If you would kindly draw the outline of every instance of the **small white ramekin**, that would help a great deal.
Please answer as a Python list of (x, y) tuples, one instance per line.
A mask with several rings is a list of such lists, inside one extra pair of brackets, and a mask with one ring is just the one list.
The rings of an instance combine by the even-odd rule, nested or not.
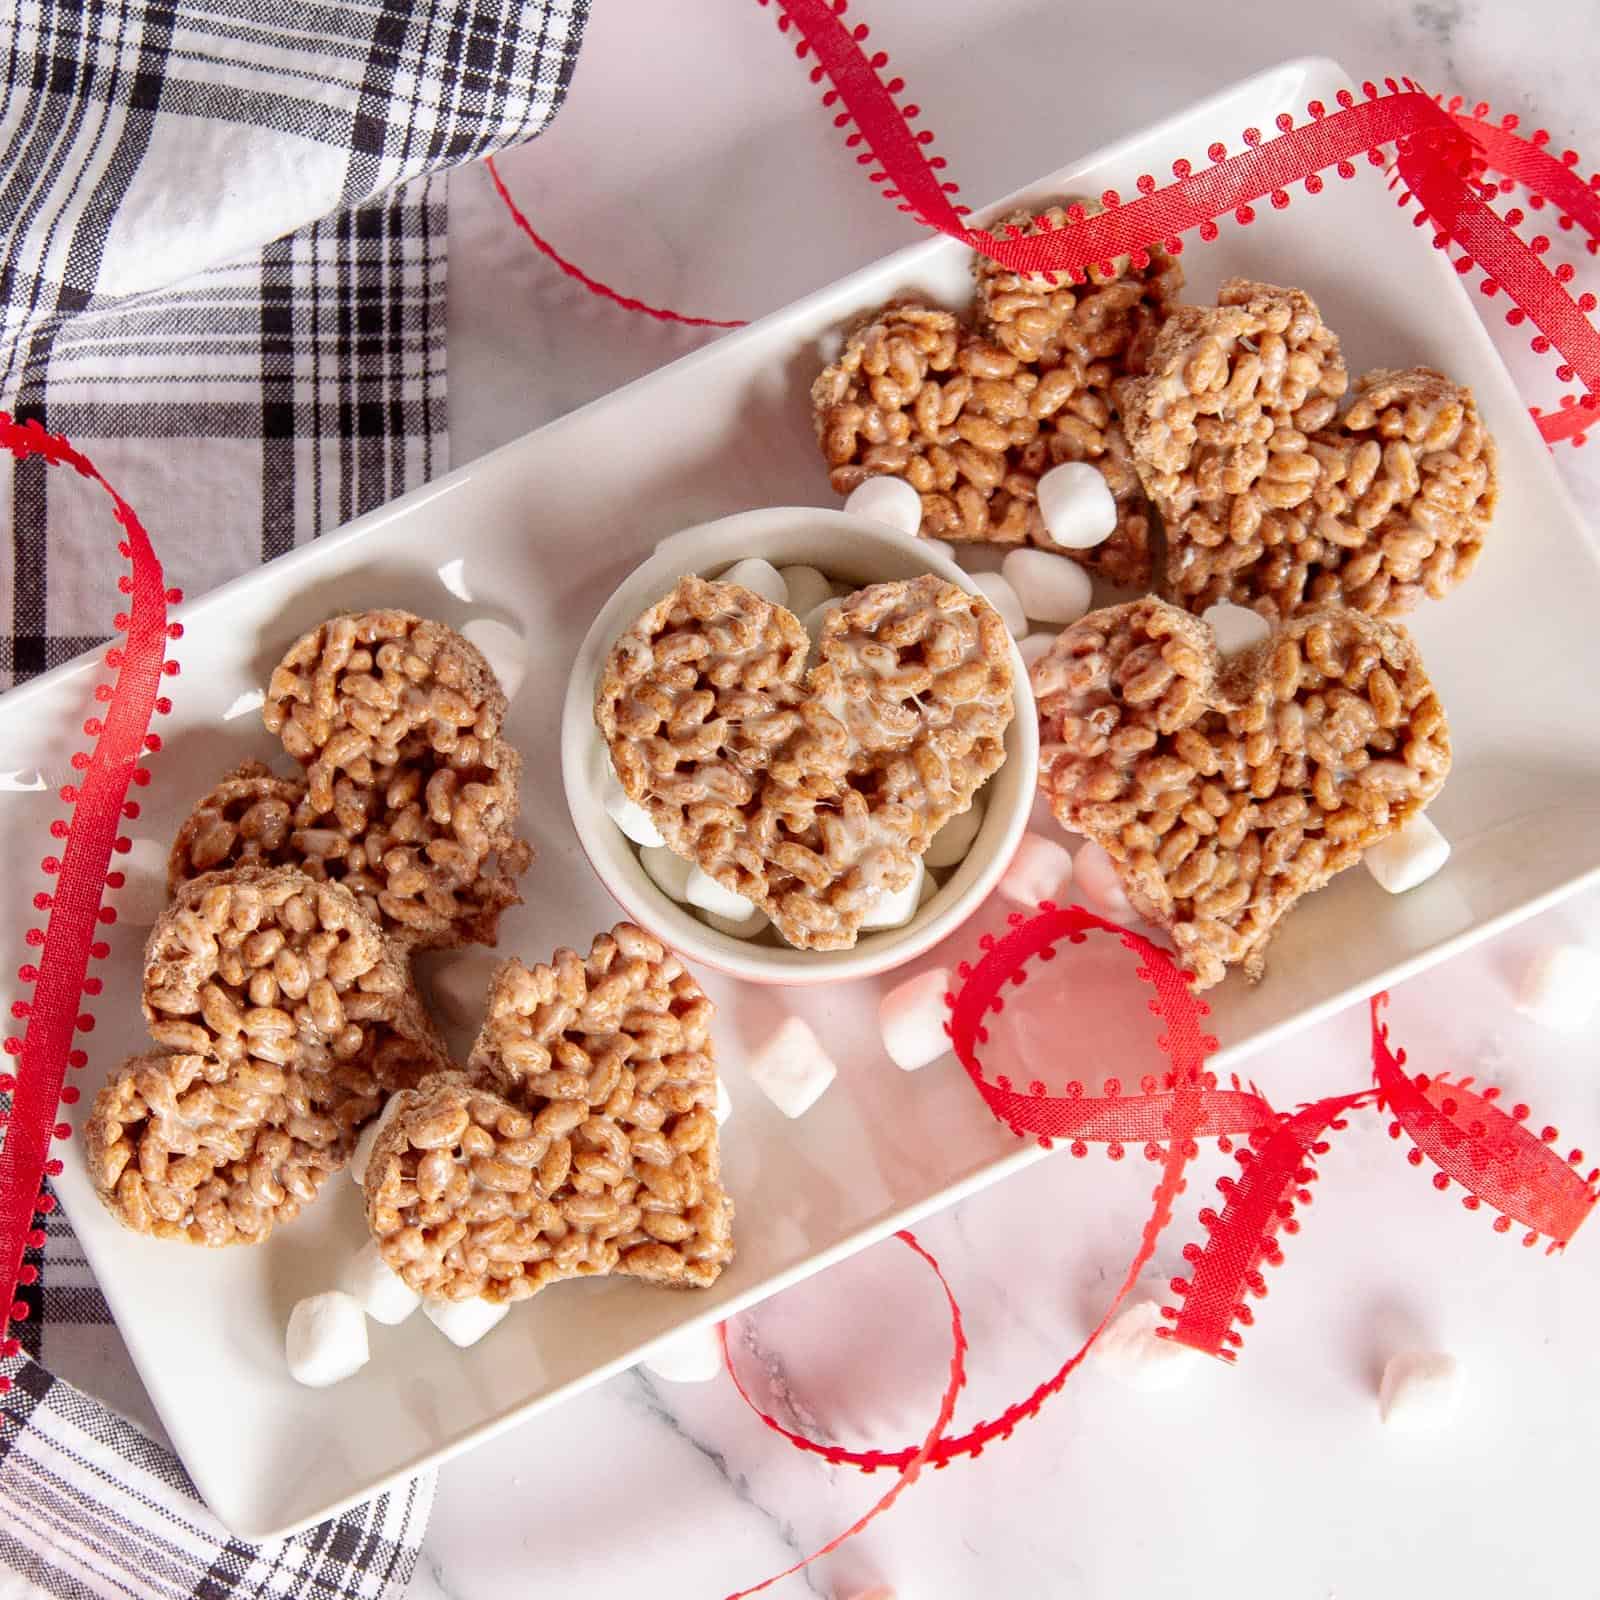
[(1026, 669), (1013, 644), (1015, 714), (1006, 735), (1006, 762), (984, 787), (985, 818), (968, 854), (931, 900), (903, 927), (863, 934), (850, 950), (806, 951), (747, 941), (720, 933), (656, 888), (638, 860), (635, 848), (604, 810), (602, 788), (609, 758), (592, 717), (599, 672), (610, 647), (637, 617), (689, 573), (713, 576), (740, 559), (759, 556), (777, 566), (811, 564), (839, 581), (865, 584), (933, 573), (978, 594), (972, 578), (934, 547), (888, 528), (841, 512), (807, 507), (780, 507), (747, 512), (683, 531), (669, 539), (617, 589), (594, 621), (576, 657), (564, 704), (561, 738), (564, 788), (578, 839), (598, 877), (630, 917), (691, 961), (755, 983), (789, 985), (840, 982), (884, 972), (913, 959), (956, 929), (985, 899), (1009, 863), (1029, 819), (1036, 779), (1039, 732)]

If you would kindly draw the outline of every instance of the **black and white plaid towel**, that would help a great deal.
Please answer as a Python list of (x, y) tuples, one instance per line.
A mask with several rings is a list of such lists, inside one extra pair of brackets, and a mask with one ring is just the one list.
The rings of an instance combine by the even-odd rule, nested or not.
[[(442, 171), (539, 133), (559, 107), (572, 74), (589, 0), (0, 0), (0, 407), (70, 436), (145, 518), (174, 582), (197, 594), (419, 484), (447, 467), (445, 348), (446, 224)], [(16, 469), (0, 461), (0, 598), (0, 688), (67, 659), (97, 641), (117, 610), (116, 563), (103, 560), (103, 509), (37, 460)]]
[[(589, 0), (0, 0), (0, 408), (70, 436), (143, 516), (173, 582), (196, 594), (414, 487), (447, 468), (445, 170), (538, 134), (560, 106), (573, 71)], [(425, 1478), (293, 1539), (254, 1549), (228, 1538), (161, 1441), (55, 1374), (67, 1373), (150, 1426), (147, 1404), (64, 1216), (51, 1216), (19, 1355), (0, 1367), (15, 1380), (0, 1438), (0, 1597), (381, 1597), (405, 1587), (426, 1522), (433, 1481)], [(103, 505), (66, 475), (0, 458), (0, 649), (0, 688), (67, 659), (102, 638), (120, 604)]]

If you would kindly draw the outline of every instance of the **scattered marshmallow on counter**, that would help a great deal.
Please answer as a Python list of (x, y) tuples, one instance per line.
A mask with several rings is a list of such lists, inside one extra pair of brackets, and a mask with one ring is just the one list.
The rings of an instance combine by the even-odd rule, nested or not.
[(1516, 989), (1515, 1002), (1517, 1010), (1541, 1025), (1561, 1031), (1578, 1031), (1591, 1019), (1600, 1000), (1600, 951), (1571, 943), (1548, 946), (1538, 951), (1522, 972)]
[(718, 1334), (718, 1324), (714, 1323), (676, 1336), (654, 1348), (642, 1363), (649, 1371), (662, 1380), (673, 1383), (696, 1383), (709, 1381), (719, 1376), (723, 1369), (722, 1347)]
[(754, 903), (746, 897), (726, 888), (697, 865), (692, 865), (688, 874), (683, 898), (698, 908), (726, 919), (736, 921), (747, 918), (755, 911)]
[(140, 927), (152, 926), (166, 908), (168, 855), (152, 838), (133, 838), (128, 853), (112, 856), (112, 869), (122, 873), (125, 881), (122, 888), (112, 891), (111, 903), (121, 921)]
[(1053, 467), (1039, 478), (1036, 491), (1039, 510), (1049, 536), (1058, 547), (1069, 549), (1090, 549), (1102, 543), (1115, 531), (1118, 518), (1116, 503), (1103, 476), (1095, 466), (1086, 462), (1066, 462)]
[(715, 930), (732, 937), (747, 940), (759, 936), (769, 925), (769, 919), (763, 911), (753, 909), (748, 916), (741, 918), (728, 917), (709, 910), (700, 909), (700, 919)]
[(341, 1282), (342, 1290), (359, 1303), (367, 1316), (384, 1325), (393, 1326), (404, 1322), (421, 1304), (421, 1299), (385, 1261), (375, 1241), (370, 1239), (347, 1263)]
[(904, 1071), (915, 1071), (946, 1054), (953, 1048), (944, 1027), (948, 1016), (945, 997), (950, 990), (950, 972), (938, 967), (901, 982), (883, 995), (879, 1009), (879, 1020), (884, 1049), (892, 1061)]
[(894, 929), (903, 926), (913, 918), (919, 906), (921, 890), (926, 877), (923, 857), (913, 859), (913, 874), (902, 889), (890, 892), (881, 892), (870, 905), (860, 924), (861, 931)]
[(817, 568), (804, 565), (796, 565), (778, 569), (787, 591), (787, 608), (797, 616), (803, 617), (832, 596), (831, 581)]
[(806, 614), (801, 620), (814, 648), (818, 645), (827, 618), (843, 603), (839, 597), (826, 600)]
[(646, 810), (626, 795), (608, 759), (604, 758), (604, 770), (602, 803), (607, 814), (624, 835), (633, 842), (645, 847), (660, 848), (665, 841)]
[(1044, 550), (1020, 548), (1009, 552), (1003, 560), (1001, 572), (1016, 594), (1027, 617), (1036, 621), (1065, 625), (1076, 622), (1091, 610), (1092, 586), (1088, 572), (1073, 559)]
[(747, 1063), (748, 1075), (782, 1113), (791, 1118), (799, 1118), (821, 1097), (837, 1075), (837, 1067), (821, 1045), (810, 1026), (800, 1017), (788, 1016), (752, 1054)]
[[(379, 1136), (399, 1107), (398, 1095), (391, 1095), (380, 1114), (362, 1130), (354, 1147), (348, 1169), (353, 1180), (359, 1186), (364, 1186), (366, 1173), (372, 1150)], [(482, 998), (480, 994), (480, 1014)]]
[(1402, 894), (1428, 881), (1444, 866), (1451, 852), (1449, 843), (1424, 813), (1417, 813), (1395, 833), (1368, 847), (1362, 858), (1363, 864), (1381, 887), (1391, 894)]
[(788, 606), (790, 602), (786, 581), (772, 564), (760, 558), (750, 558), (740, 561), (721, 573), (717, 581), (741, 586), (777, 605)]
[(1017, 643), (1025, 665), (1030, 671), (1037, 660), (1045, 654), (1056, 641), (1058, 635), (1045, 631), (1040, 631), (1027, 634)]
[(1126, 1306), (1095, 1342), (1091, 1352), (1097, 1366), (1131, 1388), (1145, 1392), (1170, 1391), (1187, 1381), (1203, 1358), (1199, 1351), (1170, 1339), (1158, 1337), (1156, 1329), (1165, 1324), (1159, 1304), (1151, 1299)]
[(487, 618), (474, 618), (465, 623), (459, 632), (486, 658), (508, 701), (515, 698), (525, 676), (527, 665), (527, 646), (521, 634), (502, 622)]
[(926, 866), (937, 870), (954, 866), (967, 855), (982, 825), (985, 813), (984, 801), (975, 797), (968, 809), (952, 817), (936, 834), (922, 858)]
[(468, 1348), (480, 1340), (504, 1319), (510, 1308), (509, 1302), (494, 1303), (477, 1297), (461, 1301), (425, 1300), (421, 1308), (426, 1318), (459, 1348)]
[(731, 1097), (724, 1081), (719, 1075), (716, 1080), (716, 1100), (713, 1117), (719, 1126), (725, 1123), (731, 1115), (733, 1107)]
[(1105, 849), (1093, 840), (1084, 843), (1073, 858), (1073, 879), (1081, 899), (1088, 909), (1110, 921), (1122, 922), (1134, 916), (1133, 909), (1118, 877), (1115, 864)]
[(670, 898), (681, 903), (686, 900), (688, 880), (692, 869), (692, 864), (664, 846), (640, 848), (639, 859), (646, 873), (657, 887)]
[(1037, 833), (1025, 832), (1016, 853), (997, 886), (1001, 896), (1031, 911), (1046, 899), (1059, 904), (1065, 903), (1065, 892), (1073, 880), (1073, 858), (1063, 846)]
[(1202, 613), (1201, 620), (1212, 629), (1219, 654), (1225, 658), (1239, 654), (1266, 640), (1271, 632), (1271, 625), (1255, 611), (1230, 603), (1222, 602), (1209, 607)]
[(1439, 1426), (1456, 1410), (1464, 1385), (1464, 1372), (1460, 1362), (1449, 1353), (1413, 1351), (1393, 1355), (1384, 1368), (1379, 1391), (1379, 1409), (1382, 1422), (1398, 1431), (1419, 1432)]
[(922, 517), (922, 506), (919, 494), (906, 480), (891, 476), (876, 476), (865, 480), (847, 496), (843, 508), (847, 513), (889, 526), (902, 533), (913, 535), (919, 533)]
[(503, 952), (480, 946), (449, 953), (431, 962), (422, 977), (422, 982), (437, 1011), (456, 1026), (474, 1028), (481, 1023), (493, 972), (506, 958)]
[(353, 1375), (367, 1363), (370, 1354), (365, 1314), (358, 1300), (342, 1291), (327, 1291), (297, 1301), (290, 1315), (285, 1336), (285, 1356), (292, 1377), (304, 1386), (318, 1388), (331, 1386)]
[(1010, 583), (1002, 574), (994, 572), (971, 573), (973, 583), (983, 594), (998, 613), (1013, 637), (1020, 638), (1028, 632), (1027, 619), (1021, 603)]

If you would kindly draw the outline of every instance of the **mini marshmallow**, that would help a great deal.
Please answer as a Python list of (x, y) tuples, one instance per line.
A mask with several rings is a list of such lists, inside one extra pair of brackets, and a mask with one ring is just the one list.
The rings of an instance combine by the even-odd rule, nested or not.
[(354, 1147), (348, 1169), (353, 1180), (359, 1186), (364, 1187), (366, 1172), (374, 1145), (391, 1118), (399, 1109), (398, 1095), (391, 1095), (379, 1115), (362, 1130)]
[(916, 535), (920, 527), (922, 516), (921, 497), (908, 481), (892, 476), (875, 476), (865, 480), (848, 495), (844, 503), (845, 512), (869, 520), (887, 525), (902, 533)]
[(741, 586), (780, 606), (789, 606), (791, 602), (786, 581), (772, 564), (760, 558), (748, 558), (735, 564), (720, 575), (718, 581)]
[(966, 810), (955, 815), (937, 832), (922, 858), (927, 867), (937, 869), (952, 867), (965, 858), (983, 823), (986, 807), (981, 799), (975, 798)]
[(696, 1383), (709, 1381), (719, 1376), (723, 1369), (722, 1347), (718, 1334), (718, 1324), (713, 1324), (678, 1335), (655, 1347), (642, 1363), (654, 1376), (671, 1383)]
[(1457, 1408), (1464, 1385), (1464, 1372), (1460, 1362), (1447, 1352), (1412, 1352), (1397, 1353), (1386, 1364), (1379, 1388), (1379, 1409), (1382, 1422), (1398, 1431), (1422, 1432), (1443, 1424)]
[(375, 1241), (370, 1239), (347, 1263), (341, 1279), (341, 1288), (361, 1305), (367, 1316), (384, 1325), (398, 1325), (407, 1319), (421, 1304), (421, 1299), (385, 1261)]
[(898, 928), (909, 922), (915, 914), (920, 902), (920, 892), (926, 873), (922, 858), (914, 858), (914, 873), (904, 888), (896, 891), (880, 893), (870, 904), (859, 927), (864, 931)]
[(749, 1077), (785, 1116), (797, 1119), (817, 1101), (837, 1076), (837, 1067), (821, 1045), (810, 1026), (800, 1017), (788, 1016), (754, 1052), (746, 1063)]
[(340, 1291), (328, 1291), (302, 1299), (292, 1308), (285, 1335), (285, 1356), (291, 1376), (302, 1385), (315, 1388), (328, 1387), (353, 1375), (367, 1363), (370, 1355), (365, 1313), (355, 1297)]
[(1039, 631), (1028, 634), (1018, 641), (1018, 649), (1022, 656), (1025, 666), (1031, 671), (1033, 666), (1051, 647), (1056, 641), (1058, 635), (1045, 631)]
[(508, 701), (515, 698), (526, 674), (527, 664), (527, 645), (522, 635), (513, 628), (498, 620), (487, 618), (474, 618), (464, 624), (459, 631), (486, 659)]
[(658, 848), (664, 844), (664, 839), (647, 811), (626, 794), (607, 759), (604, 772), (602, 802), (606, 813), (625, 836), (633, 842), (645, 847)]
[(1050, 538), (1059, 547), (1069, 549), (1090, 549), (1102, 543), (1116, 530), (1118, 518), (1116, 503), (1100, 471), (1088, 462), (1065, 462), (1050, 469), (1039, 478), (1036, 491), (1039, 511)]
[(732, 1113), (733, 1104), (725, 1083), (719, 1074), (716, 1080), (716, 1101), (714, 1109), (715, 1122), (720, 1126), (726, 1122)]
[(973, 582), (999, 614), (1013, 637), (1020, 638), (1028, 632), (1027, 620), (1020, 600), (1009, 582), (1002, 574), (994, 572), (979, 572), (972, 575)]
[(731, 937), (748, 940), (759, 936), (769, 925), (769, 919), (763, 911), (753, 909), (748, 916), (741, 918), (732, 918), (703, 909), (699, 912), (700, 920), (714, 929)]
[(450, 1022), (460, 1027), (475, 1027), (482, 1021), (492, 974), (505, 958), (503, 953), (481, 947), (476, 947), (449, 953), (428, 971), (423, 981), (434, 1007)]
[(1133, 909), (1122, 886), (1113, 860), (1102, 846), (1092, 840), (1086, 842), (1073, 857), (1073, 880), (1081, 899), (1088, 909), (1111, 921), (1122, 922), (1134, 916)]
[(1368, 847), (1361, 860), (1371, 875), (1389, 894), (1402, 894), (1429, 880), (1444, 866), (1451, 852), (1449, 843), (1424, 813), (1412, 816), (1396, 833)]
[(465, 560), (457, 557), (441, 565), (437, 570), (439, 580), (449, 593), (461, 600), (469, 603), (474, 599), (465, 577)]
[(1265, 641), (1271, 633), (1271, 625), (1255, 611), (1230, 603), (1222, 602), (1209, 607), (1202, 613), (1201, 620), (1212, 629), (1219, 654), (1225, 658), (1237, 655)]
[(640, 848), (639, 859), (646, 873), (659, 889), (670, 898), (681, 903), (686, 900), (688, 879), (692, 868), (691, 864), (664, 846)]
[(753, 902), (746, 897), (727, 889), (696, 864), (690, 870), (686, 881), (684, 897), (689, 903), (703, 910), (733, 921), (748, 918), (755, 910)]
[(168, 855), (153, 839), (140, 837), (132, 840), (129, 852), (112, 857), (113, 869), (122, 873), (125, 879), (122, 889), (112, 891), (111, 903), (120, 920), (139, 927), (152, 926), (166, 908)]
[(1044, 550), (1020, 548), (1009, 552), (1002, 562), (1001, 573), (1014, 590), (1027, 617), (1033, 620), (1064, 625), (1076, 622), (1091, 609), (1092, 585), (1088, 572), (1073, 559)]
[(814, 650), (818, 644), (828, 616), (838, 609), (842, 603), (842, 599), (834, 596), (814, 608), (802, 618), (802, 624), (810, 638)]
[(258, 688), (243, 691), (232, 701), (222, 714), (222, 720), (229, 721), (259, 711), (265, 701), (265, 690)]
[(1063, 846), (1037, 833), (1025, 832), (1019, 844), (1016, 854), (998, 884), (998, 891), (1003, 897), (1031, 911), (1047, 900), (1062, 904), (1073, 875), (1073, 858)]
[(422, 1307), (425, 1317), (459, 1348), (467, 1348), (475, 1344), (503, 1320), (510, 1308), (510, 1302), (495, 1303), (479, 1298), (458, 1301), (440, 1300), (424, 1300)]
[(1126, 1306), (1105, 1330), (1091, 1349), (1096, 1365), (1127, 1386), (1145, 1393), (1172, 1390), (1187, 1381), (1203, 1358), (1199, 1352), (1174, 1340), (1158, 1337), (1155, 1329), (1165, 1325), (1158, 1302), (1149, 1299)]
[(797, 616), (802, 617), (829, 598), (833, 592), (830, 580), (817, 568), (804, 565), (797, 565), (778, 569), (787, 593), (787, 608)]
[(1518, 1011), (1543, 1026), (1562, 1031), (1578, 1031), (1591, 1019), (1600, 1000), (1600, 951), (1571, 943), (1548, 946), (1538, 951), (1521, 974), (1514, 999)]
[(944, 1000), (951, 987), (949, 970), (937, 967), (904, 981), (888, 991), (880, 1000), (879, 1023), (884, 1049), (892, 1061), (904, 1071), (915, 1071), (941, 1057), (953, 1048), (944, 1028), (949, 1014)]

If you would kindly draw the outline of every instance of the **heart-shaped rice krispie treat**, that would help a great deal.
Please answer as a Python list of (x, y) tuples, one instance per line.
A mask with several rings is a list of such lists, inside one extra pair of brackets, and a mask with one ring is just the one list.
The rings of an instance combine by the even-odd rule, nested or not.
[(1449, 772), (1450, 744), (1445, 715), (1409, 634), (1345, 607), (1311, 611), (1279, 626), (1264, 643), (1223, 664), (1207, 624), (1154, 597), (1092, 613), (1066, 630), (1031, 671), (1041, 724), (1040, 784), (1059, 822), (1105, 847), (1136, 910), (1169, 931), (1199, 990), (1218, 982), (1232, 964), (1259, 978), (1266, 945), (1287, 911), (1428, 805)]
[(264, 722), (305, 769), (306, 791), (296, 809), (288, 853), (313, 859), (375, 906), (386, 927), (415, 948), (453, 947), (471, 941), (493, 943), (499, 912), (518, 900), (514, 881), (532, 860), (531, 848), (515, 834), (519, 805), (520, 758), (501, 733), (507, 701), (482, 652), (445, 625), (390, 608), (338, 616), (310, 631), (292, 646), (272, 674), (263, 711)]
[(1223, 600), (1250, 606), (1273, 620), (1306, 607), (1341, 603), (1387, 619), (1406, 613), (1424, 592), (1438, 598), (1469, 573), (1478, 556), (1497, 496), (1494, 444), (1481, 425), (1470, 391), (1425, 368), (1368, 373), (1343, 417), (1338, 406), (1350, 384), (1336, 339), (1305, 292), (1233, 278), (1222, 286), (1216, 308), (1182, 307), (1167, 320), (1150, 351), (1147, 373), (1117, 386), (1136, 467), (1165, 524), (1167, 594), (1196, 613)]
[(789, 612), (741, 587), (689, 577), (638, 619), (613, 647), (601, 675), (594, 715), (625, 793), (648, 811), (670, 848), (763, 909), (789, 942), (801, 948), (849, 948), (874, 898), (909, 883), (916, 858), (1004, 760), (1004, 733), (1012, 714), (1011, 645), (1004, 624), (986, 602), (932, 575), (867, 587), (844, 601), (825, 621), (816, 668), (805, 675), (806, 634)]
[(471, 1075), (439, 1073), (401, 1096), (376, 1143), (366, 1176), (368, 1222), (386, 1262), (418, 1292), (432, 1298), (519, 1300), (563, 1278), (616, 1272), (678, 1287), (707, 1287), (732, 1257), (732, 1203), (721, 1185), (710, 1002), (675, 956), (636, 926), (623, 924), (595, 939), (587, 958), (563, 948), (547, 966), (505, 962), (492, 979), (485, 1020), (471, 1055)]
[(317, 881), (336, 881), (354, 893), (364, 909), (397, 944), (418, 949), (470, 943), (495, 944), (500, 913), (520, 901), (515, 879), (531, 859), (531, 850), (520, 841), (490, 859), (467, 882), (452, 888), (449, 875), (419, 867), (416, 845), (429, 828), (417, 773), (408, 774), (405, 785), (418, 791), (400, 804), (400, 790), (391, 784), (388, 794), (396, 806), (384, 809), (376, 822), (363, 822), (358, 814), (307, 818), (305, 781), (278, 777), (260, 762), (247, 760), (206, 793), (181, 825), (168, 860), (168, 894), (205, 873), (245, 865), (295, 866)]
[(363, 1067), (337, 1067), (330, 1073), (307, 1073), (252, 1057), (230, 1062), (196, 1054), (152, 1054), (130, 1058), (98, 1093), (83, 1131), (88, 1168), (98, 1196), (117, 1218), (134, 1231), (209, 1246), (258, 1243), (315, 1197), (326, 1177), (347, 1162), (354, 1140), (353, 1116), (370, 1114), (381, 1100), (375, 1080)]
[(426, 1072), (448, 1065), (448, 1053), (423, 1007), (404, 958), (345, 887), (317, 882), (292, 867), (217, 871), (184, 886), (154, 926), (147, 944), (141, 1006), (153, 1040), (164, 1049), (216, 1058), (230, 1067), (252, 1061), (293, 1068), (311, 1078), (327, 1077), (327, 1090), (317, 1090), (351, 1134), (377, 1109), (384, 1091), (409, 1085)]

